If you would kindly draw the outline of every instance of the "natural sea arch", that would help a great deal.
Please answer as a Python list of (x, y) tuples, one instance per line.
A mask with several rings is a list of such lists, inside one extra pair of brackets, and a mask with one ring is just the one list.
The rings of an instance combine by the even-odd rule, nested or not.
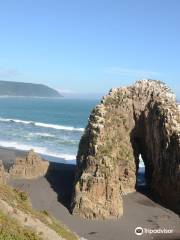
[(110, 91), (108, 95), (104, 97), (99, 105), (91, 113), (85, 132), (80, 141), (77, 159), (77, 167), (71, 206), (72, 213), (87, 218), (99, 218), (103, 219), (108, 218), (117, 218), (123, 215), (123, 206), (122, 195), (135, 191), (136, 185), (136, 177), (138, 172), (139, 160), (139, 156), (142, 156), (145, 166), (145, 171), (146, 181), (152, 193), (156, 195), (165, 203), (173, 207), (176, 211), (180, 212), (180, 119), (179, 106), (176, 101), (175, 96), (167, 86), (161, 82), (152, 80), (142, 80), (129, 87), (117, 88)]

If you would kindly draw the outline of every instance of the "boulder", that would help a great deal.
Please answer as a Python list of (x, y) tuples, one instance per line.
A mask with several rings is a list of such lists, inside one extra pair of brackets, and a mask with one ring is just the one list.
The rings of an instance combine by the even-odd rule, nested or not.
[(9, 172), (11, 177), (20, 178), (28, 178), (28, 179), (32, 178), (36, 178), (42, 176), (44, 176), (47, 172), (49, 166), (49, 162), (44, 160), (36, 153), (32, 150), (30, 150), (27, 154), (25, 158), (16, 158), (14, 165), (11, 167)]

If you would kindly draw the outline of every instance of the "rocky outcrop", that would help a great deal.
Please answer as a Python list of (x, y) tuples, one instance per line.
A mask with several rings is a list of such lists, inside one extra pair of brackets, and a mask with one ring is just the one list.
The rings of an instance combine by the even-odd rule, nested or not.
[(49, 166), (49, 162), (44, 160), (37, 154), (32, 150), (30, 150), (25, 158), (16, 158), (14, 165), (11, 167), (9, 172), (11, 177), (24, 178), (28, 178), (28, 179), (42, 176), (46, 174)]
[(129, 87), (117, 88), (110, 91), (108, 95), (104, 97), (99, 105), (91, 113), (85, 132), (81, 139), (77, 156), (77, 168), (71, 207), (72, 213), (87, 218), (96, 218), (100, 219), (111, 218), (119, 218), (123, 213), (122, 195), (134, 191), (136, 186), (136, 177), (139, 165), (139, 156), (142, 156), (145, 166), (145, 170), (146, 180), (153, 194), (157, 195), (162, 201), (180, 212), (180, 113), (180, 109), (171, 90), (163, 83), (159, 81), (149, 80), (141, 80)]
[(4, 166), (2, 160), (0, 160), (0, 183), (6, 183), (6, 174), (4, 168)]

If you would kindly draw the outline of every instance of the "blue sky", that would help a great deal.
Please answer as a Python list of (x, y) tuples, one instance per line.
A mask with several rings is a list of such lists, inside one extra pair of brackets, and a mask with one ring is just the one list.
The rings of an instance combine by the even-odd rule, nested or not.
[(180, 8), (180, 0), (153, 0), (149, 1), (141, 0), (75, 0), (7, 0), (5, 1), (0, 1), (0, 79), (5, 80), (22, 81), (39, 83), (43, 83), (65, 92), (82, 93), (104, 93), (113, 87), (118, 87), (124, 85), (130, 84), (138, 79), (147, 78), (159, 79), (165, 81), (176, 93), (180, 97)]

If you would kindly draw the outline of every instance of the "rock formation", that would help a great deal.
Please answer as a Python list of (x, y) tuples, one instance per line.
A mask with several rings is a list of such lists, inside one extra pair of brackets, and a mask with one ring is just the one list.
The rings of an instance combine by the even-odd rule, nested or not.
[(157, 195), (162, 201), (180, 212), (180, 113), (180, 109), (171, 90), (163, 82), (152, 80), (141, 80), (129, 87), (117, 88), (110, 91), (108, 95), (103, 98), (101, 102), (92, 112), (84, 134), (81, 139), (77, 156), (77, 167), (71, 207), (72, 213), (87, 218), (95, 218), (99, 219), (112, 218), (119, 218), (123, 213), (122, 195), (134, 191), (136, 186), (136, 177), (139, 165), (139, 156), (142, 156), (145, 166), (145, 170), (146, 180), (152, 193)]
[(25, 158), (16, 158), (14, 165), (11, 168), (9, 172), (10, 174), (10, 176), (20, 178), (34, 178), (39, 177), (45, 175), (47, 171), (49, 166), (49, 162), (44, 160), (37, 154), (32, 150), (30, 150)]
[(6, 174), (4, 168), (4, 166), (2, 160), (0, 160), (0, 183), (6, 183)]

